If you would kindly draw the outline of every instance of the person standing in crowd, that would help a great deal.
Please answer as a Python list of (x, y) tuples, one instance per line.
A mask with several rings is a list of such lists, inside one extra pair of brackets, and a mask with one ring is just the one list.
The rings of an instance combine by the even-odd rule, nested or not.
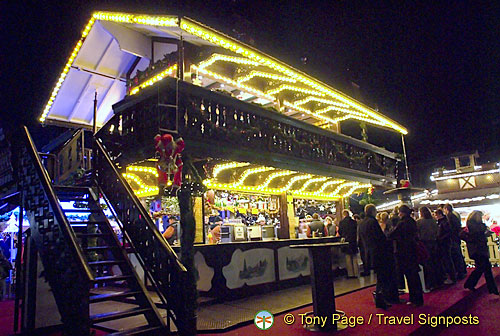
[(178, 239), (178, 224), (177, 220), (174, 216), (170, 216), (168, 219), (168, 223), (164, 223), (165, 230), (163, 234), (163, 237), (167, 240), (170, 245), (174, 244)]
[(362, 212), (358, 215), (354, 215), (354, 219), (357, 221), (358, 237), (358, 245), (360, 252), (361, 259), (363, 264), (363, 272), (360, 273), (361, 276), (369, 276), (371, 273), (372, 268), (373, 270), (373, 265), (372, 257), (369, 250), (366, 246), (364, 241), (360, 236), (360, 226), (363, 221), (364, 221), (365, 217), (365, 214), (366, 213)]
[(382, 230), (386, 235), (390, 232), (392, 228), (392, 224), (389, 218), (389, 214), (386, 212), (381, 212), (379, 218), (379, 225), (380, 225)]
[(322, 237), (324, 234), (325, 230), (323, 222), (320, 218), (318, 213), (314, 213), (312, 217), (312, 221), (308, 224), (306, 233), (308, 238), (309, 237)]
[(432, 290), (441, 286), (443, 277), (441, 265), (439, 261), (438, 246), (437, 240), (438, 236), (439, 227), (435, 219), (433, 217), (428, 207), (422, 207), (419, 209), (420, 217), (417, 221), (418, 236), (425, 246), (429, 254), (429, 258), (424, 262), (423, 266), (424, 270), (425, 282), (429, 289)]
[[(392, 246), (382, 231), (375, 217), (377, 212), (376, 207), (372, 204), (365, 205), (365, 217), (361, 222), (359, 226), (359, 236), (365, 247), (369, 252), (372, 257), (373, 263), (373, 267), (377, 275), (377, 282), (375, 296), (375, 304), (377, 308), (387, 309), (390, 306), (388, 302), (389, 297), (394, 296), (389, 291), (390, 285), (393, 281), (394, 274), (389, 261), (392, 257)], [(396, 297), (397, 295), (397, 288), (396, 290)]]
[(0, 248), (2, 251), (5, 258), (9, 260), (11, 255), (10, 247), (11, 245), (11, 238), (9, 234), (7, 234), (2, 238), (0, 235)]
[(394, 227), (396, 226), (399, 221), (399, 206), (396, 206), (393, 210), (393, 211), (390, 215), (391, 226)]
[(339, 223), (339, 227), (338, 232), (340, 237), (344, 238), (345, 242), (349, 245), (342, 249), (346, 256), (346, 266), (348, 274), (348, 277), (359, 277), (359, 268), (357, 256), (358, 251), (357, 240), (357, 222), (352, 218), (351, 218), (349, 210), (345, 209), (342, 212), (343, 219)]
[[(389, 241), (389, 245), (391, 245), (392, 251), (392, 255), (387, 261), (390, 268), (393, 275), (392, 280), (388, 285), (388, 293), (390, 293), (386, 298), (389, 303), (401, 303), (406, 302), (399, 299), (398, 292), (398, 279), (401, 277), (397, 269), (396, 265), (396, 261), (394, 257), (395, 251), (395, 242), (390, 240)], [(382, 230), (387, 237), (392, 230), (393, 229), (392, 222), (389, 217), (389, 213), (385, 212), (381, 212), (379, 218), (379, 224)], [(404, 276), (401, 282), (403, 283), (402, 287), (404, 288)]]
[(461, 244), (461, 240), (459, 234), (462, 228), (461, 223), (460, 215), (454, 211), (451, 204), (445, 204), (443, 209), (446, 216), (450, 225), (451, 231), (451, 255), (455, 269), (457, 273), (457, 279), (460, 280), (465, 278), (467, 274), (465, 261), (462, 253)]
[(325, 226), (325, 235), (328, 236), (336, 236), (337, 234), (337, 226), (334, 222), (334, 221), (331, 216), (327, 216), (326, 215), (324, 224)]
[(399, 214), (400, 220), (390, 233), (388, 237), (396, 241), (396, 259), (399, 267), (399, 271), (406, 277), (408, 285), (410, 301), (407, 303), (417, 306), (422, 306), (424, 302), (422, 286), (418, 273), (420, 269), (417, 260), (417, 226), (415, 220), (411, 216), (412, 210), (406, 205), (401, 205), (399, 208)]
[(466, 227), (460, 234), (466, 242), (469, 255), (475, 262), (475, 270), (470, 275), (463, 287), (470, 290), (475, 290), (475, 287), (479, 279), (483, 273), (486, 281), (489, 294), (500, 295), (494, 279), (491, 268), (491, 264), (489, 260), (489, 249), (487, 245), (487, 237), (490, 233), (486, 226), (482, 221), (483, 213), (477, 210), (470, 213), (466, 222)]
[(354, 214), (353, 217), (357, 224), (357, 243), (360, 255), (361, 260), (363, 265), (363, 272), (360, 273), (361, 276), (366, 276), (370, 275), (370, 270), (368, 267), (368, 261), (366, 248), (365, 248), (361, 239), (359, 236), (359, 226), (362, 220), (359, 214)]
[(4, 256), (2, 249), (0, 249), (0, 300), (1, 302), (4, 298), (6, 293), (6, 279), (10, 274), (10, 270), (12, 270), (13, 269), (11, 264), (9, 260)]
[(443, 271), (449, 276), (443, 283), (447, 285), (456, 283), (456, 273), (452, 258), (451, 257), (451, 229), (449, 223), (442, 210), (438, 208), (435, 212), (435, 217), (438, 223), (438, 235), (437, 239), (439, 259), (441, 263)]

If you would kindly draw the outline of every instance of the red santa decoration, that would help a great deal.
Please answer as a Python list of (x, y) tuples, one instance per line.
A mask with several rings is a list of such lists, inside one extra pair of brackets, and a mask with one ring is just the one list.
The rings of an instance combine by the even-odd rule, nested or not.
[(408, 188), (410, 187), (410, 183), (409, 180), (407, 180), (401, 179), (400, 182), (400, 187), (403, 188)]
[(185, 147), (185, 144), (182, 138), (178, 138), (175, 142), (173, 138), (170, 134), (159, 135), (159, 134), (154, 137), (155, 143), (155, 148), (158, 158), (157, 168), (158, 172), (158, 183), (160, 187), (164, 187), (168, 183), (170, 174), (174, 174), (172, 185), (178, 188), (182, 182), (182, 170), (183, 164), (181, 154)]

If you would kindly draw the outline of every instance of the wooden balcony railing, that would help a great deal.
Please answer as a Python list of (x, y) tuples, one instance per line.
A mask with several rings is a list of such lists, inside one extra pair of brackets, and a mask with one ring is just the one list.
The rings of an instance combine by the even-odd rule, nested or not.
[(137, 95), (126, 98), (114, 106), (115, 116), (98, 132), (98, 137), (102, 139), (114, 156), (129, 157), (131, 161), (147, 158), (154, 154), (153, 138), (160, 130), (176, 133), (189, 143), (213, 148), (214, 157), (221, 152), (221, 148), (237, 148), (241, 151), (258, 152), (270, 156), (275, 155), (285, 158), (335, 167), (340, 167), (347, 171), (363, 172), (375, 176), (383, 176), (389, 179), (397, 178), (398, 155), (384, 149), (350, 137), (334, 133), (262, 107), (241, 101), (228, 95), (215, 92), (172, 78), (166, 78), (156, 86), (145, 90)]

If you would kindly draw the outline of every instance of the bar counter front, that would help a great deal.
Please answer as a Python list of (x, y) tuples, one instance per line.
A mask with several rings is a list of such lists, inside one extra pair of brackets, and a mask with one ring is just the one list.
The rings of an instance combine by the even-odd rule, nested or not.
[[(310, 283), (310, 262), (307, 248), (290, 248), (290, 245), (339, 242), (341, 237), (325, 237), (323, 238), (285, 239), (265, 241), (231, 242), (227, 243), (195, 245), (195, 266), (197, 273), (197, 287), (200, 295), (216, 298), (220, 300), (229, 300), (302, 285)], [(332, 250), (334, 265), (339, 257), (338, 252)], [(178, 253), (180, 248), (174, 247)]]

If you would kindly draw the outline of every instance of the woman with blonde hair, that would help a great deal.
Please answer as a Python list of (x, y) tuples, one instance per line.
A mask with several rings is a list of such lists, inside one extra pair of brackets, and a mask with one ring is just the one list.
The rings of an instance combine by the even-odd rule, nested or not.
[(331, 216), (327, 216), (326, 215), (324, 224), (325, 226), (325, 236), (336, 236), (337, 234), (337, 226)]
[(383, 232), (387, 235), (390, 230), (392, 226), (390, 221), (389, 218), (389, 214), (386, 212), (381, 212), (379, 215), (379, 220), (378, 218), (379, 224)]
[(470, 213), (466, 222), (466, 227), (461, 233), (459, 237), (466, 241), (469, 255), (475, 262), (475, 269), (466, 281), (463, 287), (473, 291), (479, 279), (483, 273), (486, 281), (488, 290), (490, 294), (499, 295), (498, 289), (492, 274), (490, 261), (489, 260), (489, 250), (487, 244), (487, 238), (490, 234), (490, 232), (482, 221), (483, 213), (477, 210)]

